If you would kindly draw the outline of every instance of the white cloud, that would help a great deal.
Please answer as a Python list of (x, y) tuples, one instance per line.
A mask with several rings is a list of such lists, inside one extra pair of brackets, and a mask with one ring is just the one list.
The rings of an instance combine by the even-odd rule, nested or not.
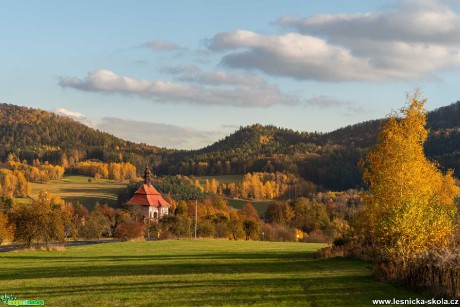
[(372, 81), (435, 78), (439, 71), (455, 69), (460, 68), (460, 15), (450, 8), (443, 1), (420, 1), (410, 0), (401, 2), (396, 6), (382, 12), (372, 12), (356, 14), (318, 14), (303, 18), (284, 16), (276, 22), (296, 32), (277, 35), (269, 35), (243, 30), (217, 34), (207, 41), (208, 48), (216, 52), (225, 52), (221, 62), (229, 67), (248, 70), (256, 69), (272, 75), (292, 77), (298, 79), (325, 81)]
[(345, 101), (339, 100), (333, 97), (322, 95), (323, 96), (319, 96), (308, 98), (305, 102), (306, 105), (318, 107), (323, 109), (328, 108), (334, 108), (351, 105), (350, 103)]
[(209, 71), (203, 72), (201, 69), (194, 65), (187, 65), (185, 66), (165, 66), (160, 68), (160, 71), (173, 75), (177, 75), (177, 80), (201, 84), (208, 85), (236, 85), (249, 86), (266, 85), (267, 83), (263, 78), (255, 74), (239, 74), (223, 71)]
[(184, 48), (175, 43), (169, 41), (163, 40), (157, 40), (149, 42), (143, 44), (142, 47), (149, 48), (155, 51), (159, 52), (163, 52), (174, 51), (183, 50)]
[(349, 101), (338, 99), (334, 97), (326, 95), (320, 95), (309, 98), (304, 101), (304, 105), (310, 107), (314, 107), (322, 109), (344, 109), (348, 112), (355, 113), (361, 113), (365, 112), (364, 108), (360, 106), (357, 106), (353, 103)]
[(184, 149), (196, 149), (204, 147), (214, 142), (222, 137), (221, 133), (210, 131), (201, 131), (196, 129), (168, 124), (148, 122), (139, 121), (110, 117), (105, 117), (99, 122), (98, 129), (108, 132), (118, 137), (140, 143), (145, 143), (161, 147)]
[(299, 19), (291, 16), (284, 16), (277, 23), (294, 27), (302, 33), (313, 35), (325, 35), (335, 41), (354, 40), (389, 41), (413, 42), (424, 43), (459, 44), (458, 34), (460, 29), (460, 16), (440, 1), (402, 1), (398, 6), (386, 11), (357, 14), (318, 14), (303, 19)]
[(89, 118), (81, 113), (62, 108), (53, 109), (53, 113), (69, 117), (89, 127), (112, 134), (125, 140), (140, 143), (144, 143), (155, 146), (180, 149), (198, 149), (209, 145), (216, 141), (224, 136), (223, 132), (213, 131), (203, 131), (192, 128), (168, 124), (152, 122), (139, 121), (113, 117), (106, 117), (97, 120)]
[(71, 111), (64, 108), (58, 108), (53, 110), (53, 112), (57, 114), (67, 116), (73, 118), (78, 118), (76, 119), (84, 118), (84, 115), (78, 112)]
[(129, 95), (133, 95), (163, 103), (173, 102), (178, 103), (192, 103), (204, 105), (236, 106), (240, 107), (267, 107), (280, 104), (289, 105), (295, 104), (299, 102), (298, 98), (282, 93), (275, 85), (262, 84), (258, 86), (238, 86), (231, 88), (211, 88), (199, 86), (193, 86), (179, 83), (164, 81), (153, 81), (142, 79), (136, 79), (119, 75), (109, 70), (100, 70), (88, 73), (87, 77), (83, 79), (68, 77), (64, 77), (60, 78), (59, 85), (65, 88), (68, 87), (84, 91), (107, 93), (111, 94), (116, 93)]
[(172, 75), (176, 75), (177, 80), (201, 84), (208, 85), (236, 85), (249, 86), (266, 85), (267, 83), (263, 78), (255, 74), (238, 74), (221, 70), (215, 71), (203, 71), (195, 65), (188, 65), (184, 66), (164, 66), (159, 70)]
[(190, 65), (168, 66), (164, 66), (160, 68), (160, 72), (167, 73), (167, 74), (176, 75), (193, 74), (201, 72), (200, 68), (192, 64)]
[(63, 108), (57, 108), (51, 111), (57, 114), (68, 117), (72, 119), (80, 122), (92, 128), (97, 128), (98, 124), (97, 121), (90, 119), (84, 115), (78, 112), (73, 111)]
[(324, 40), (316, 37), (294, 33), (290, 33), (278, 36), (274, 35), (265, 35), (243, 30), (218, 34), (209, 41), (209, 47), (213, 50), (220, 51), (237, 49), (237, 51), (226, 55), (222, 58), (222, 63), (233, 68), (248, 69), (257, 69), (273, 75), (289, 76), (298, 79), (309, 79), (325, 81), (336, 81), (369, 79), (374, 80), (395, 77), (393, 72), (382, 69), (376, 69), (371, 66), (369, 59), (356, 57), (347, 49), (329, 44)]
[(209, 72), (203, 72), (192, 74), (186, 74), (179, 77), (178, 79), (182, 81), (192, 82), (201, 84), (214, 85), (235, 85), (250, 86), (254, 86), (267, 85), (264, 79), (254, 74), (236, 74), (223, 71), (211, 71)]

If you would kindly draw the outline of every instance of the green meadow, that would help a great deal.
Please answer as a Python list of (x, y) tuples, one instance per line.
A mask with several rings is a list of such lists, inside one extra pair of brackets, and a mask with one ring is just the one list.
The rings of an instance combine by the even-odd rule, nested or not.
[(206, 184), (206, 180), (210, 181), (214, 178), (215, 179), (221, 183), (227, 184), (232, 182), (239, 183), (243, 181), (243, 179), (244, 175), (222, 175), (218, 176), (199, 176), (195, 177), (200, 183), (200, 184), (204, 186)]
[(241, 209), (246, 203), (250, 203), (257, 211), (261, 217), (263, 217), (268, 206), (274, 203), (278, 200), (259, 200), (261, 201), (253, 200), (234, 199), (230, 198), (224, 198), (228, 203), (231, 206), (237, 209)]
[[(63, 179), (59, 180), (53, 180), (45, 184), (39, 183), (30, 183), (32, 192), (31, 197), (35, 198), (41, 190), (45, 190), (51, 193), (58, 195), (63, 199), (74, 203), (79, 202), (85, 205), (87, 208), (92, 209), (97, 201), (102, 204), (116, 205), (117, 201), (117, 194), (119, 190), (127, 185), (127, 183), (114, 182), (113, 180), (101, 179), (97, 181), (90, 177), (78, 175), (65, 175)], [(235, 208), (240, 209), (245, 204), (249, 202), (255, 207), (261, 216), (263, 216), (268, 205), (276, 201), (275, 200), (261, 201), (257, 201), (237, 199), (225, 198), (228, 203)], [(216, 178), (218, 181), (226, 183), (233, 182), (241, 182), (243, 175), (223, 175), (225, 176), (205, 177), (197, 177), (201, 184), (205, 184), (206, 179)], [(20, 203), (30, 202), (31, 198), (17, 198), (16, 201)]]
[[(31, 196), (35, 198), (41, 190), (45, 190), (51, 193), (58, 195), (63, 199), (74, 203), (79, 202), (85, 205), (90, 209), (93, 207), (96, 202), (102, 203), (107, 203), (111, 205), (115, 205), (117, 201), (117, 193), (119, 189), (125, 187), (128, 183), (120, 183), (105, 179), (101, 179), (97, 181), (90, 177), (77, 175), (66, 175), (62, 180), (53, 180), (45, 184), (39, 183), (30, 183), (32, 192)], [(19, 201), (24, 201), (24, 199), (19, 199)]]
[(377, 281), (372, 276), (368, 263), (350, 259), (314, 259), (314, 252), (325, 244), (290, 243), (214, 240), (170, 240), (161, 241), (112, 243), (68, 248), (63, 251), (19, 251), (0, 254), (0, 276), (2, 293), (13, 295), (18, 299), (30, 299), (45, 300), (45, 305), (50, 306), (208, 306), (362, 306), (372, 305), (371, 299), (414, 298), (418, 295), (391, 284)]

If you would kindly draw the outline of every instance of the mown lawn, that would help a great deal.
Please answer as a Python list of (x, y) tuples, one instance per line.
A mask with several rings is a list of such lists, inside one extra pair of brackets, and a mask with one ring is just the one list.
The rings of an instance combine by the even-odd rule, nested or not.
[(376, 281), (371, 275), (368, 263), (347, 259), (314, 259), (313, 252), (324, 245), (318, 244), (230, 241), (224, 240), (208, 240), (186, 241), (171, 240), (164, 241), (115, 243), (69, 248), (62, 252), (32, 251), (9, 252), (0, 254), (0, 291), (20, 299), (44, 299), (47, 306), (193, 306), (201, 305), (216, 306), (222, 305), (261, 306), (371, 306), (371, 299), (396, 298), (416, 298), (416, 294), (386, 283)]

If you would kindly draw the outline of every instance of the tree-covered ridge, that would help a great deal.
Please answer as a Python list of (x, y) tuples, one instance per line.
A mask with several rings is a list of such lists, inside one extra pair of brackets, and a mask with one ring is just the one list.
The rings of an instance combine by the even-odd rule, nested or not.
[[(295, 174), (324, 188), (335, 190), (344, 190), (361, 186), (362, 182), (357, 164), (368, 148), (375, 144), (377, 135), (385, 120), (373, 120), (341, 128), (329, 133), (311, 133), (295, 131), (270, 125), (266, 126), (257, 124), (239, 128), (236, 132), (209, 146), (198, 150), (169, 150), (122, 140), (111, 135), (85, 126), (69, 118), (44, 111), (4, 104), (0, 104), (0, 160), (5, 161), (9, 153), (14, 153), (22, 160), (32, 161), (38, 159), (43, 162), (62, 165), (64, 159), (72, 166), (81, 161), (92, 159), (107, 163), (120, 162), (131, 162), (138, 170), (150, 166), (156, 175), (212, 176), (242, 174), (257, 172), (282, 172)], [(435, 110), (427, 114), (427, 127), (431, 130), (424, 148), (429, 159), (438, 161), (443, 169), (452, 168), (456, 170), (455, 176), (459, 177), (460, 166), (460, 102)]]
[(226, 152), (231, 153), (245, 151), (250, 151), (268, 154), (273, 154), (281, 152), (288, 152), (293, 149), (297, 145), (312, 142), (313, 144), (320, 134), (314, 133), (298, 132), (291, 129), (281, 128), (271, 125), (265, 125), (256, 124), (242, 127), (234, 133), (215, 143), (200, 150), (196, 151), (196, 155), (218, 152)]
[[(365, 153), (369, 147), (375, 145), (378, 132), (385, 123), (384, 119), (368, 121), (338, 129), (329, 133), (314, 133), (298, 132), (273, 126), (263, 126), (258, 124), (240, 128), (238, 131), (222, 140), (200, 150), (176, 153), (173, 160), (168, 163), (167, 171), (171, 174), (204, 175), (242, 174), (249, 172), (285, 172), (298, 174), (304, 178), (316, 184), (330, 189), (339, 190), (361, 186), (362, 182), (360, 173), (357, 166), (359, 160)], [(427, 123), (430, 133), (424, 148), (429, 159), (439, 161), (443, 169), (451, 168), (456, 170), (455, 176), (459, 177), (460, 167), (460, 101), (428, 113)], [(165, 163), (162, 170), (166, 170)]]
[(15, 147), (34, 147), (38, 145), (65, 148), (84, 148), (90, 146), (102, 146), (115, 148), (117, 146), (123, 148), (131, 146), (135, 144), (115, 137), (107, 133), (101, 132), (88, 127), (67, 117), (58, 115), (51, 112), (6, 104), (0, 104), (0, 127), (2, 134), (2, 145), (8, 147), (6, 150)]
[(95, 159), (107, 162), (113, 162), (128, 161), (140, 167), (139, 163), (144, 163), (145, 157), (151, 155), (160, 155), (167, 150), (144, 144), (138, 144), (118, 138), (110, 134), (86, 126), (66, 116), (61, 116), (51, 112), (8, 104), (0, 104), (0, 160), (5, 161), (9, 153), (14, 153), (22, 160), (26, 160), (30, 162), (36, 158), (43, 162), (48, 161), (53, 164), (60, 164), (63, 153), (66, 159), (76, 162), (86, 159)]

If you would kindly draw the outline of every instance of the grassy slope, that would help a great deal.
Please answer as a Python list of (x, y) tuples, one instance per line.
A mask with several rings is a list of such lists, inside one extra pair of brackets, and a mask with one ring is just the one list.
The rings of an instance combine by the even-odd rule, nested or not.
[(69, 175), (60, 180), (54, 180), (45, 184), (35, 183), (31, 183), (32, 193), (31, 197), (36, 197), (40, 190), (45, 190), (51, 193), (59, 195), (62, 198), (68, 201), (76, 202), (78, 201), (90, 208), (92, 208), (96, 202), (103, 203), (115, 204), (117, 199), (117, 193), (119, 189), (126, 186), (126, 183), (119, 183), (104, 179), (97, 181), (87, 182), (90, 177), (73, 175)]
[[(261, 217), (265, 214), (266, 208), (277, 200), (264, 200), (256, 201), (252, 200), (236, 199), (225, 197), (226, 201), (233, 207), (240, 210), (243, 205), (249, 202), (256, 208)], [(207, 180), (211, 181), (213, 177), (214, 178), (221, 183), (227, 184), (231, 182), (240, 183), (242, 182), (244, 175), (224, 175), (220, 176), (204, 176), (196, 177), (199, 181), (201, 185), (205, 185)]]
[(274, 203), (278, 200), (270, 200), (256, 201), (237, 199), (225, 198), (230, 206), (231, 206), (237, 209), (240, 209), (248, 202), (255, 207), (260, 216), (263, 217), (267, 208), (270, 204)]
[(243, 180), (244, 175), (222, 175), (220, 176), (199, 176), (195, 178), (199, 180), (199, 181), (202, 186), (205, 186), (207, 180), (211, 181), (213, 178), (220, 182), (221, 183), (227, 184), (233, 182), (237, 183), (241, 183)]
[(13, 252), (0, 254), (1, 269), (0, 274), (2, 293), (15, 295), (19, 299), (43, 299), (48, 306), (62, 306), (89, 305), (93, 306), (210, 305), (333, 306), (362, 306), (371, 305), (371, 299), (392, 298), (415, 298), (418, 294), (400, 289), (393, 285), (376, 281), (372, 277), (367, 263), (348, 259), (313, 259), (313, 252), (323, 245), (317, 244), (229, 241), (222, 240), (172, 241), (114, 243), (95, 246), (74, 247), (62, 252), (30, 251)]
[[(126, 186), (126, 183), (119, 183), (102, 179), (98, 181), (87, 182), (90, 177), (75, 175), (67, 175), (61, 180), (53, 180), (45, 184), (35, 183), (31, 183), (32, 192), (31, 197), (37, 197), (40, 190), (45, 190), (51, 193), (56, 194), (65, 200), (75, 203), (78, 201), (91, 209), (96, 202), (103, 203), (107, 203), (111, 205), (115, 205), (117, 200), (117, 193), (119, 189)], [(268, 205), (276, 201), (273, 200), (265, 201), (257, 201), (234, 199), (226, 198), (230, 205), (239, 210), (245, 203), (249, 202), (257, 209), (261, 216), (263, 216)], [(231, 182), (241, 182), (243, 175), (227, 175), (225, 176), (216, 176), (215, 179), (226, 183)], [(30, 202), (30, 199), (17, 198), (16, 201), (21, 203)], [(206, 179), (210, 180), (214, 177), (197, 177), (200, 181), (205, 183)]]

